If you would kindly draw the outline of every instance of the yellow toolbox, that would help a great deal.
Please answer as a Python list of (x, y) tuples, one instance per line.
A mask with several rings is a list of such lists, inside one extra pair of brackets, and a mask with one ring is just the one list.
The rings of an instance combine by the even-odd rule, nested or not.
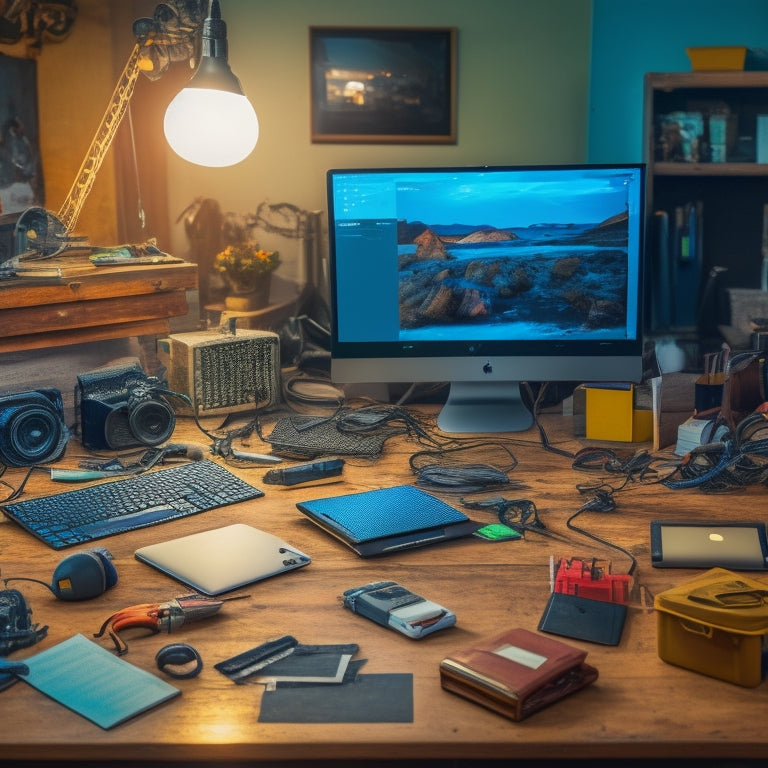
[(655, 596), (654, 604), (657, 612), (657, 644), (659, 657), (668, 663), (747, 687), (756, 687), (765, 678), (768, 661), (768, 584), (721, 568), (714, 568), (689, 581)]

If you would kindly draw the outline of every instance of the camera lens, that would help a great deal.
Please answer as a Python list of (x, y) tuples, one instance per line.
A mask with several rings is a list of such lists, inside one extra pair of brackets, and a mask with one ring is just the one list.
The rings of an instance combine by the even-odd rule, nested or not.
[(157, 445), (169, 439), (175, 427), (175, 416), (171, 407), (163, 400), (149, 399), (137, 403), (130, 409), (129, 424), (135, 438), (144, 444), (152, 446)]
[(9, 463), (19, 466), (25, 466), (48, 462), (54, 458), (59, 451), (64, 438), (62, 421), (53, 410), (35, 405), (25, 405), (11, 408), (1, 414), (0, 424), (3, 434), (2, 440), (3, 450)]

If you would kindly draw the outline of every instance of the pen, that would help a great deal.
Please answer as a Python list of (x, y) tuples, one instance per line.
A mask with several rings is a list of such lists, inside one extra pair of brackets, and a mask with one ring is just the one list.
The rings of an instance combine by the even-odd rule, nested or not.
[(278, 463), (282, 462), (282, 458), (274, 455), (268, 454), (250, 453), (232, 449), (231, 454), (234, 458), (256, 462), (269, 463)]

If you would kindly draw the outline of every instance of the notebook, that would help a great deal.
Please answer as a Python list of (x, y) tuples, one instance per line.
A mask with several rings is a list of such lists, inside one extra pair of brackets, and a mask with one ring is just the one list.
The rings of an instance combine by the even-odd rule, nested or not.
[(453, 507), (414, 486), (405, 485), (296, 503), (297, 508), (316, 524), (338, 539), (362, 557), (386, 554), (395, 551), (424, 546), (472, 534), (481, 526)]
[(768, 566), (768, 547), (765, 524), (757, 522), (680, 522), (653, 521), (650, 528), (652, 563), (655, 567), (703, 568), (720, 567), (735, 570), (765, 570)]
[(308, 565), (311, 561), (310, 557), (276, 536), (244, 524), (234, 524), (146, 546), (135, 551), (135, 558), (160, 570), (204, 595), (215, 596), (276, 575)]

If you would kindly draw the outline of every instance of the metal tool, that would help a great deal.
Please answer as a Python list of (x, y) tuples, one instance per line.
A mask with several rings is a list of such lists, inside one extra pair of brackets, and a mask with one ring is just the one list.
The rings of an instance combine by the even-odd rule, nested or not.
[(98, 638), (108, 633), (115, 645), (118, 655), (126, 654), (128, 647), (119, 635), (122, 630), (137, 627), (149, 628), (153, 633), (170, 632), (177, 629), (186, 623), (200, 620), (216, 614), (227, 600), (242, 599), (248, 595), (240, 595), (223, 599), (219, 599), (198, 594), (192, 594), (172, 599), (164, 603), (142, 604), (126, 607), (109, 617), (94, 636)]

